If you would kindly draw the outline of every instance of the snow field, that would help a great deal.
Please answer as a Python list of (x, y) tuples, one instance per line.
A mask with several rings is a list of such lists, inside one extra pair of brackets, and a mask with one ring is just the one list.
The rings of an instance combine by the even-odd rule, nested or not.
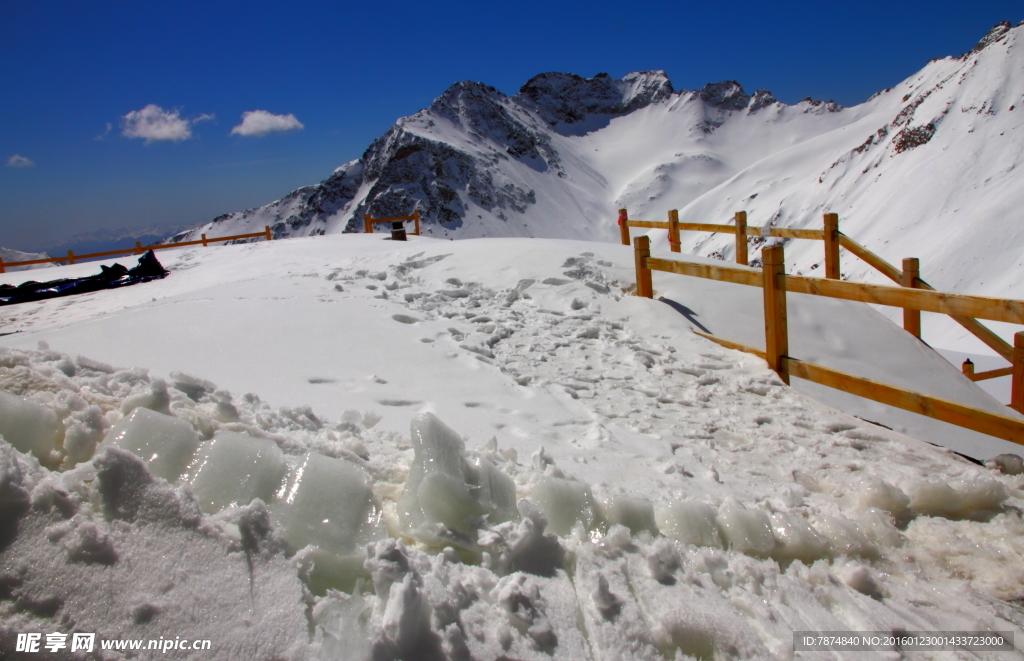
[[(952, 629), (1019, 631), (1024, 617), (1014, 601), (1024, 596), (1024, 526), (1019, 515), (1024, 477), (974, 465), (956, 455), (827, 408), (786, 387), (758, 360), (692, 336), (684, 317), (668, 305), (630, 297), (628, 251), (574, 242), (412, 242), (405, 246), (347, 238), (180, 253), (167, 280), (147, 284), (146, 298), (115, 314), (101, 313), (99, 296), (63, 308), (75, 320), (75, 336), (41, 322), (51, 307), (34, 306), (36, 330), (5, 337), (0, 356), (0, 502), (0, 572), (10, 596), (0, 600), (0, 649), (19, 631), (59, 629), (61, 621), (109, 637), (189, 636), (214, 639), (219, 658), (639, 658), (791, 658), (793, 630)], [(172, 367), (159, 376), (102, 362), (134, 349), (119, 337), (100, 341), (116, 325), (150, 329), (198, 297), (201, 302), (221, 291), (246, 298), (251, 313), (238, 321), (294, 363), (265, 378), (257, 362), (208, 363), (209, 372)], [(357, 311), (362, 324), (322, 340), (277, 344), (277, 296), (285, 291), (303, 329), (324, 321), (309, 310)], [(167, 325), (164, 335), (148, 336), (150, 363), (186, 364), (194, 340), (188, 329)], [(378, 380), (351, 390), (336, 388), (322, 406), (267, 403), (349, 382), (362, 365), (357, 354), (371, 354)], [(243, 333), (208, 334), (225, 326), (216, 305), (208, 305), (203, 320), (212, 351), (246, 340)], [(215, 384), (223, 378), (250, 379), (271, 393), (236, 395)], [(281, 264), (263, 275), (246, 259), (272, 249)], [(44, 338), (95, 353), (93, 359), (33, 345)], [(124, 290), (105, 300), (119, 307), (138, 293)], [(332, 354), (350, 355), (349, 373)]]

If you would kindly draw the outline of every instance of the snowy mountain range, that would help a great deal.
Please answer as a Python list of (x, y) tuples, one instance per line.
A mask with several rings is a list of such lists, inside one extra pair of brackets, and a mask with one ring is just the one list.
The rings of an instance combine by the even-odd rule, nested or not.
[[(667, 209), (680, 209), (681, 221), (730, 223), (735, 211), (747, 210), (750, 224), (819, 228), (823, 212), (840, 213), (842, 230), (895, 263), (905, 256), (921, 257), (923, 276), (937, 287), (1022, 298), (1021, 256), (1003, 248), (1020, 235), (1012, 215), (1024, 202), (1024, 170), (1016, 169), (1024, 152), (1024, 26), (999, 23), (967, 54), (932, 60), (917, 74), (853, 107), (806, 99), (792, 106), (779, 102), (766, 89), (749, 94), (735, 81), (715, 83), (695, 91), (676, 91), (663, 71), (632, 73), (618, 80), (602, 73), (590, 79), (560, 72), (537, 75), (511, 97), (481, 83), (456, 82), (425, 110), (399, 120), (358, 159), (343, 165), (321, 183), (301, 188), (266, 206), (221, 216), (176, 238), (257, 231), (269, 224), (277, 238), (362, 231), (362, 214), (381, 217), (421, 211), (424, 234), (439, 237), (535, 236), (617, 241), (616, 209), (628, 207), (631, 217), (664, 220)], [(732, 259), (732, 237), (690, 233), (683, 236), (683, 251)], [(796, 270), (813, 270), (822, 260), (820, 244), (794, 243), (789, 257)], [(847, 276), (877, 280), (882, 277), (850, 259), (844, 271)], [(667, 248), (663, 232), (653, 231), (656, 242)]]
[(66, 254), (69, 249), (78, 254), (82, 254), (132, 248), (139, 242), (145, 245), (155, 244), (168, 236), (189, 229), (183, 225), (157, 224), (141, 228), (120, 228), (112, 229), (106, 228), (87, 232), (77, 233), (59, 240), (33, 246), (34, 250), (44, 251), (49, 254), (58, 256)]

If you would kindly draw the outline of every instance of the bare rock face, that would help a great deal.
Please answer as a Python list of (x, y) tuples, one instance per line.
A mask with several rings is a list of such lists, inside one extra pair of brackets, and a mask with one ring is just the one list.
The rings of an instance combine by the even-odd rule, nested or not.
[(622, 79), (613, 79), (608, 74), (602, 73), (588, 79), (573, 74), (557, 73), (540, 74), (524, 84), (514, 99), (520, 104), (535, 109), (540, 116), (552, 126), (562, 123), (570, 124), (582, 121), (590, 114), (624, 114), (670, 98), (674, 94), (671, 83), (663, 71), (629, 73)]

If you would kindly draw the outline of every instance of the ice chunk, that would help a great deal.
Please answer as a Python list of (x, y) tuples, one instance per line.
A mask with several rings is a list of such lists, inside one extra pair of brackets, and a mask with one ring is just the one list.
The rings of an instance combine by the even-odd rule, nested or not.
[(593, 526), (595, 508), (593, 498), (589, 486), (581, 482), (553, 477), (545, 477), (535, 487), (529, 499), (543, 511), (548, 520), (548, 530), (562, 537), (568, 535), (578, 522), (588, 529)]
[(681, 501), (664, 508), (659, 508), (656, 513), (656, 522), (661, 533), (684, 544), (691, 544), (698, 546), (721, 548), (722, 544), (716, 522), (717, 514), (714, 508), (709, 505), (692, 501)]
[(961, 495), (962, 503), (961, 515), (968, 519), (977, 513), (1001, 511), (1004, 501), (1010, 496), (1006, 486), (996, 480), (975, 477), (961, 480), (955, 487)]
[(971, 478), (960, 481), (956, 488), (943, 482), (925, 482), (913, 484), (909, 487), (910, 507), (914, 512), (929, 516), (941, 516), (951, 518), (968, 518), (976, 513), (999, 510), (1009, 494), (1004, 485), (996, 480)]
[(170, 398), (165, 381), (159, 378), (155, 378), (150, 382), (148, 391), (131, 395), (124, 400), (120, 408), (122, 414), (127, 414), (138, 407), (142, 407), (166, 414), (170, 414), (169, 406)]
[(744, 508), (740, 503), (730, 500), (723, 505), (718, 514), (718, 527), (722, 538), (726, 545), (742, 553), (758, 557), (767, 557), (773, 552), (775, 541), (768, 515), (763, 511)]
[(489, 523), (495, 524), (518, 519), (519, 515), (517, 507), (515, 484), (512, 478), (501, 471), (485, 458), (477, 456), (469, 461), (470, 470), (467, 476), (472, 484), (476, 486), (475, 492), (477, 500), (487, 513)]
[(38, 459), (46, 461), (51, 459), (51, 454), (55, 449), (63, 434), (63, 425), (55, 412), (49, 407), (32, 399), (13, 395), (0, 390), (0, 435), (16, 449), (22, 452), (34, 454)]
[(415, 419), (410, 428), (415, 457), (404, 490), (398, 502), (399, 523), (405, 531), (423, 541), (436, 534), (436, 525), (441, 524), (449, 531), (464, 536), (461, 542), (470, 547), (475, 536), (470, 534), (486, 517), (492, 524), (518, 519), (514, 481), (481, 456), (466, 460), (464, 443), (460, 437), (432, 414), (427, 413)]
[(800, 515), (777, 512), (769, 515), (776, 544), (773, 556), (780, 560), (790, 560), (797, 559), (809, 565), (818, 560), (829, 556), (830, 547), (828, 539), (820, 534)]
[(1019, 475), (1024, 473), (1024, 460), (1021, 456), (1014, 454), (1000, 454), (985, 462), (986, 467), (997, 470), (1006, 475)]
[(386, 536), (380, 518), (380, 510), (374, 501), (370, 479), (363, 469), (346, 460), (327, 457), (315, 452), (308, 452), (300, 461), (279, 493), (281, 497), (271, 508), (275, 526), (293, 552), (309, 545), (315, 545), (338, 554), (351, 553), (356, 547)]
[(199, 440), (191, 425), (184, 420), (139, 407), (135, 409), (120, 421), (110, 430), (105, 438), (103, 443), (112, 443), (131, 452), (145, 461), (151, 474), (171, 482), (178, 480), (187, 469), (199, 445)]
[(830, 541), (833, 555), (841, 555), (860, 556), (866, 558), (878, 558), (878, 550), (860, 529), (855, 522), (841, 516), (825, 514), (819, 517), (814, 527)]
[(615, 494), (603, 498), (598, 504), (598, 509), (602, 520), (609, 525), (619, 524), (628, 527), (631, 533), (636, 534), (644, 530), (656, 535), (658, 532), (653, 505), (650, 501), (640, 498), (635, 498), (619, 494)]
[(411, 438), (414, 451), (414, 460), (398, 503), (399, 523), (406, 532), (413, 533), (425, 530), (424, 526), (440, 523), (447, 528), (467, 535), (473, 526), (473, 520), (484, 515), (484, 510), (471, 493), (464, 474), (464, 443), (458, 435), (432, 414), (426, 413), (411, 421)]
[(898, 488), (876, 478), (872, 478), (863, 482), (858, 500), (858, 509), (865, 511), (875, 508), (888, 512), (897, 521), (904, 521), (909, 519), (910, 513), (909, 507), (910, 499), (905, 493)]
[(287, 467), (282, 452), (273, 441), (228, 431), (221, 431), (211, 440), (201, 446), (190, 469), (192, 488), (202, 510), (210, 514), (232, 504), (246, 505), (256, 498), (271, 502), (285, 475)]
[(858, 523), (862, 530), (869, 539), (877, 544), (892, 547), (902, 546), (905, 540), (898, 530), (892, 517), (888, 512), (875, 508), (870, 508), (858, 517)]

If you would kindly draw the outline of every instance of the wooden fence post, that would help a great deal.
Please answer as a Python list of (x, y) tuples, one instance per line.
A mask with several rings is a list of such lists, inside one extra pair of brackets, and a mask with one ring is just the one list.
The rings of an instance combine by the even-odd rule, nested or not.
[(267, 241), (271, 241), (272, 239), (271, 231), (269, 226), (265, 226), (265, 233)]
[(744, 211), (735, 212), (736, 254), (736, 262), (741, 265), (748, 265), (748, 244), (746, 232), (747, 224), (747, 213)]
[(762, 249), (762, 260), (766, 349), (766, 359), (770, 368), (774, 370), (785, 383), (789, 384), (789, 374), (783, 359), (788, 353), (787, 307), (786, 307), (784, 250), (782, 246), (770, 246)]
[(5, 270), (4, 263), (2, 258), (0, 258), (0, 274), (7, 272)]
[[(910, 288), (915, 288), (920, 277), (920, 267), (918, 258), (904, 258), (902, 264), (903, 268), (901, 285)], [(921, 335), (921, 311), (904, 308), (903, 313), (904, 327), (906, 331), (920, 339)]]
[(620, 228), (620, 235), (622, 244), (627, 246), (630, 245), (630, 235), (628, 223), (628, 213), (626, 209), (620, 209), (619, 211), (618, 224)]
[(372, 229), (371, 214), (364, 214), (364, 233), (372, 233)]
[(670, 251), (678, 253), (681, 252), (681, 248), (679, 230), (679, 221), (678, 210), (669, 210), (668, 215), (668, 222), (669, 226), (668, 231), (668, 240), (670, 244)]
[(1024, 413), (1024, 331), (1015, 333), (1014, 340), (1013, 360), (1011, 382), (1011, 396), (1010, 407), (1019, 412)]
[(208, 243), (207, 236), (204, 232), (201, 236), (202, 244), (204, 247), (208, 247)]
[(839, 222), (838, 214), (832, 213), (825, 213), (824, 218), (825, 269), (825, 278), (834, 279), (841, 279), (840, 264), (840, 255), (839, 251), (840, 245), (838, 222)]
[(413, 215), (415, 223), (415, 235), (420, 236), (420, 217), (418, 209), (413, 210)]
[(646, 264), (646, 259), (650, 257), (650, 244), (649, 237), (645, 236), (641, 236), (634, 239), (634, 246), (637, 286), (636, 295), (653, 299), (652, 273)]
[(71, 250), (68, 251), (68, 256), (69, 264), (75, 264), (75, 259), (74, 252)]
[(136, 250), (135, 254), (142, 254), (142, 246), (140, 242), (136, 241), (135, 244), (135, 250)]
[(973, 362), (969, 358), (964, 360), (962, 364), (962, 373), (966, 376), (973, 381), (974, 379), (972, 378), (975, 372), (975, 367)]

